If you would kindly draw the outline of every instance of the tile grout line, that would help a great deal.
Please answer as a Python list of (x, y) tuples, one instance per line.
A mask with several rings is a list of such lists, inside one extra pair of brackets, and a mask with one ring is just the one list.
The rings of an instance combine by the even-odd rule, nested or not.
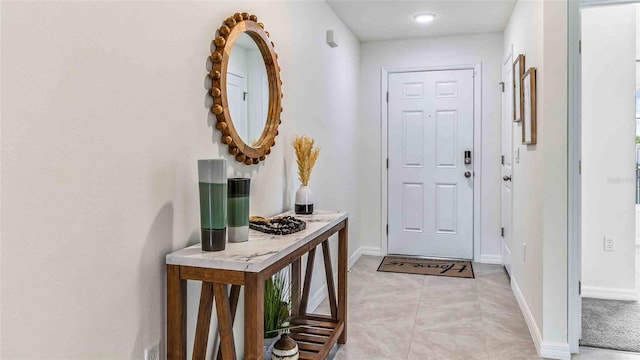
[[(417, 322), (417, 316), (420, 306), (422, 299), (419, 295), (418, 300), (418, 304), (417, 304), (414, 316), (413, 321), (414, 322), (412, 330), (411, 337), (408, 344), (407, 353), (404, 360), (408, 360), (410, 355), (411, 346), (415, 334), (415, 330)], [(420, 295), (422, 294), (422, 291), (428, 278), (425, 277), (421, 286), (420, 291)]]

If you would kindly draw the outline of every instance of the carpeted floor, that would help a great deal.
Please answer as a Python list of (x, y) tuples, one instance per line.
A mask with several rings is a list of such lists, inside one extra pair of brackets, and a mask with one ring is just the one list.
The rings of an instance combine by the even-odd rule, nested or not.
[(579, 345), (585, 346), (635, 352), (640, 352), (640, 302), (593, 299), (591, 298), (582, 298), (582, 338)]

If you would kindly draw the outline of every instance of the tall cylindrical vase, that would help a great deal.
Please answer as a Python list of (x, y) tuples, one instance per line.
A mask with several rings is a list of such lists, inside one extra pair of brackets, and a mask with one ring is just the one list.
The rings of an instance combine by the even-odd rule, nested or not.
[(305, 215), (312, 214), (314, 210), (313, 199), (313, 195), (311, 190), (308, 186), (303, 185), (297, 190), (295, 198), (295, 213), (298, 214)]
[(228, 238), (229, 242), (241, 242), (248, 241), (249, 222), (250, 210), (249, 212), (250, 179), (246, 178), (229, 178), (228, 182)]
[(226, 160), (222, 159), (209, 159), (207, 160), (198, 160), (199, 191), (200, 197), (201, 233), (201, 238), (202, 250), (209, 251), (220, 251), (225, 249), (226, 243), (227, 211), (227, 171)]

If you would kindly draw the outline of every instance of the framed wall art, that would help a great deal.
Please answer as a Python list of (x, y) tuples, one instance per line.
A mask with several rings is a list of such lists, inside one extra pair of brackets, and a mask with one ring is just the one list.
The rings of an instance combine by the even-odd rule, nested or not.
[(523, 144), (530, 145), (536, 144), (537, 141), (536, 136), (536, 120), (537, 116), (536, 105), (536, 67), (531, 67), (526, 72), (522, 78), (523, 99), (524, 101), (522, 131), (522, 140)]
[(522, 114), (524, 105), (523, 102), (523, 97), (522, 78), (524, 74), (525, 68), (525, 57), (523, 54), (519, 54), (513, 64), (513, 68), (512, 70), (514, 91), (513, 92), (513, 122), (520, 122), (522, 119)]

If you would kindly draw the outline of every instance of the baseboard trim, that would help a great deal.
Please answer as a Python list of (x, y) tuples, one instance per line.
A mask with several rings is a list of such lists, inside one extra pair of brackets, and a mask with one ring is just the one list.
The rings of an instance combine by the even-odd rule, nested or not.
[(362, 255), (362, 247), (358, 248), (349, 258), (348, 263), (348, 268), (351, 269), (360, 258)]
[(568, 343), (559, 343), (544, 341), (542, 341), (542, 336), (528, 305), (514, 277), (511, 277), (511, 286), (515, 297), (528, 327), (539, 356), (545, 358), (563, 360), (571, 360), (571, 355), (570, 348)]
[(494, 255), (482, 254), (478, 260), (479, 263), (488, 264), (502, 265), (502, 257), (499, 255)]
[(312, 312), (316, 310), (320, 305), (328, 296), (328, 290), (326, 284), (324, 284), (313, 294), (309, 300), (308, 307), (307, 305), (308, 312)]
[(622, 289), (612, 288), (592, 287), (588, 286), (582, 286), (582, 297), (591, 298), (611, 300), (635, 301), (639, 300), (639, 295), (637, 290)]
[(515, 277), (511, 277), (511, 284), (512, 290), (528, 327), (534, 343), (536, 349), (539, 355), (541, 355), (541, 351), (542, 339), (541, 334), (533, 316), (525, 299), (515, 279)]
[(359, 250), (360, 250), (362, 255), (373, 256), (383, 256), (381, 248), (377, 247), (373, 247), (365, 246), (364, 247), (360, 247)]
[(545, 358), (553, 359), (570, 360), (571, 358), (570, 348), (568, 343), (560, 343), (542, 341), (539, 356)]

